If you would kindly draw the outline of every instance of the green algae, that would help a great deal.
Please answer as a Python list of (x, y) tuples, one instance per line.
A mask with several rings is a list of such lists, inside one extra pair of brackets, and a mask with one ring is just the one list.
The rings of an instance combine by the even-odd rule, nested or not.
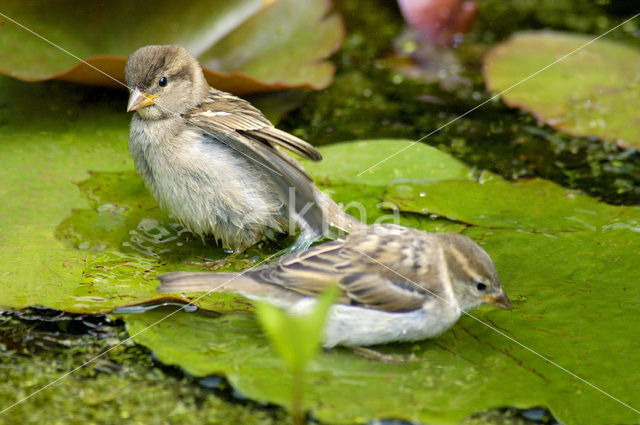
[[(102, 316), (71, 315), (51, 310), (29, 309), (19, 313), (3, 312), (0, 316), (0, 372), (4, 378), (0, 382), (0, 410), (9, 409), (1, 414), (2, 423), (13, 424), (110, 424), (115, 422), (137, 424), (233, 424), (262, 425), (289, 423), (290, 419), (283, 409), (250, 401), (231, 389), (225, 380), (215, 376), (206, 378), (206, 383), (168, 367), (160, 367), (145, 348), (125, 341), (127, 335), (121, 323)], [(477, 413), (461, 422), (466, 425), (532, 425), (552, 422), (523, 419), (528, 412), (515, 409), (502, 409)], [(81, 368), (18, 405), (9, 407), (101, 353), (105, 353), (103, 357)]]
[[(223, 380), (215, 392), (198, 384), (198, 380), (171, 370), (156, 368), (146, 349), (126, 341), (127, 335), (121, 323), (98, 316), (89, 319), (42, 310), (34, 310), (16, 314), (0, 314), (0, 412), (0, 421), (4, 424), (105, 424), (116, 423), (139, 424), (237, 424), (264, 425), (284, 423), (288, 421), (286, 413), (280, 409), (239, 401), (231, 402)], [(65, 373), (79, 367), (101, 353), (105, 355), (65, 377)], [(35, 396), (21, 402), (24, 398), (40, 390)], [(42, 388), (62, 377), (49, 388)]]

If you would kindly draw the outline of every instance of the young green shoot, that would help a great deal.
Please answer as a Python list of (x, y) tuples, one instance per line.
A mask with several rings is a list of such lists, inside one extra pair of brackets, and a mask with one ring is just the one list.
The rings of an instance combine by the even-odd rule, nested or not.
[(283, 361), (291, 373), (293, 381), (291, 409), (295, 425), (301, 425), (303, 420), (303, 406), (304, 376), (306, 368), (321, 346), (323, 335), (323, 330), (329, 309), (337, 297), (339, 290), (337, 285), (333, 285), (318, 297), (313, 311), (307, 315), (291, 315), (278, 308), (266, 303), (258, 303), (256, 307), (257, 316), (274, 350)]

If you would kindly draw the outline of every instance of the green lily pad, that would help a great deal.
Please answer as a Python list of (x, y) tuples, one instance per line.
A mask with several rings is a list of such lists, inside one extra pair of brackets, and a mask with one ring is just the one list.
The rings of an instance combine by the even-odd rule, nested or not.
[[(323, 155), (323, 162), (305, 162), (305, 168), (320, 187), (350, 214), (362, 221), (370, 224), (379, 223), (395, 223), (430, 231), (447, 231), (460, 232), (466, 225), (448, 220), (425, 217), (418, 214), (401, 214), (383, 201), (386, 185), (395, 178), (418, 179), (472, 178), (473, 173), (465, 164), (437, 149), (427, 145), (399, 139), (383, 139), (381, 140), (364, 140), (327, 145), (320, 148)], [(409, 160), (393, 154), (411, 148), (412, 154)], [(382, 160), (386, 160), (370, 170), (366, 170)]]
[[(516, 300), (519, 317), (509, 316), (496, 327), (507, 334), (633, 407), (640, 402), (636, 388), (640, 377), (625, 367), (640, 360), (638, 353), (640, 342), (632, 336), (639, 332), (629, 323), (640, 298), (640, 275), (634, 265), (640, 258), (640, 208), (611, 206), (541, 179), (524, 180), (510, 183), (497, 176), (487, 173), (478, 181), (446, 180), (435, 182), (396, 182), (388, 187), (384, 198), (401, 210), (441, 216), (471, 224), (465, 233), (479, 241), (495, 261), (507, 291)], [(549, 407), (562, 423), (634, 423), (634, 411), (581, 382), (548, 363), (543, 369), (552, 369), (554, 378), (545, 392), (541, 389), (539, 403)], [(453, 200), (450, 193), (461, 194)], [(555, 392), (563, 386), (562, 396)], [(589, 407), (597, 405), (598, 411)]]
[[(365, 422), (371, 418), (394, 417), (434, 424), (454, 424), (475, 411), (503, 406), (547, 406), (563, 424), (633, 424), (639, 419), (635, 411), (563, 371), (558, 364), (631, 407), (640, 405), (640, 373), (635, 366), (640, 360), (639, 327), (633, 322), (640, 297), (640, 273), (636, 272), (640, 254), (640, 236), (635, 220), (640, 219), (639, 208), (609, 206), (541, 180), (510, 183), (487, 176), (479, 182), (446, 179), (421, 183), (398, 182), (389, 187), (389, 195), (407, 190), (407, 184), (427, 194), (417, 198), (415, 209), (430, 214), (437, 209), (440, 214), (482, 226), (468, 227), (464, 232), (478, 241), (491, 255), (516, 309), (510, 312), (483, 307), (462, 318), (452, 329), (434, 340), (378, 347), (387, 354), (412, 355), (418, 362), (394, 366), (362, 359), (340, 348), (323, 353), (313, 361), (308, 374), (306, 405), (320, 420), (332, 423)], [(179, 366), (196, 375), (224, 374), (238, 390), (253, 399), (287, 405), (292, 384), (283, 365), (269, 349), (252, 316), (242, 315), (175, 314), (149, 329), (145, 329), (168, 313), (157, 312), (123, 316), (136, 341), (151, 348), (162, 362)], [(585, 225), (573, 220), (545, 225), (559, 219), (562, 208), (568, 215), (584, 208), (596, 213)], [(556, 363), (551, 364), (509, 338)], [(552, 209), (546, 214), (538, 210), (545, 205)], [(497, 202), (480, 202), (489, 195)], [(444, 202), (454, 192), (456, 201)]]
[[(187, 232), (159, 208), (133, 169), (127, 146), (129, 116), (123, 112), (126, 96), (114, 97), (94, 89), (54, 83), (29, 85), (2, 77), (0, 81), (0, 98), (15, 99), (10, 103), (0, 105), (0, 136), (3, 141), (3, 154), (0, 158), (0, 194), (4, 200), (0, 209), (0, 308), (16, 309), (37, 305), (78, 313), (104, 313), (119, 307), (149, 302), (173, 301), (195, 301), (195, 296), (177, 298), (156, 293), (156, 275), (177, 270), (201, 270), (200, 266), (186, 263), (220, 259), (227, 255), (210, 240), (203, 241)], [(368, 187), (336, 181), (335, 185), (323, 185), (324, 189), (344, 203), (360, 199), (364, 208), (363, 220), (395, 221), (421, 228), (462, 230), (465, 226), (458, 223), (414, 215), (402, 218), (382, 209), (383, 184)], [(226, 294), (213, 294), (194, 302), (201, 307), (216, 311), (244, 311), (252, 308), (243, 298)], [(291, 242), (284, 240), (281, 244), (264, 243), (248, 251), (243, 261), (231, 262), (226, 269), (238, 270), (276, 253)], [(341, 147), (322, 149), (328, 157), (324, 162), (326, 169), (335, 169), (332, 152)], [(410, 142), (370, 141), (366, 146), (391, 144), (402, 147)], [(447, 164), (458, 171), (462, 166), (451, 158)]]
[(203, 65), (219, 72), (228, 73), (238, 72), (247, 74), (261, 81), (289, 86), (319, 88), (324, 88), (330, 84), (335, 67), (325, 59), (338, 49), (344, 36), (344, 30), (338, 14), (329, 14), (331, 6), (330, 0), (317, 0), (301, 2), (297, 0), (269, 0), (269, 5), (234, 29), (200, 56)]
[[(549, 181), (541, 179), (522, 180), (510, 183), (495, 175), (486, 172), (479, 181), (463, 180), (448, 180), (419, 182), (399, 181), (389, 186), (385, 194), (385, 200), (402, 211), (406, 211), (425, 214), (433, 214), (469, 224), (491, 228), (516, 229), (531, 232), (546, 233), (573, 232), (581, 230), (598, 230), (608, 227), (626, 227), (640, 232), (640, 208), (632, 207), (618, 207), (599, 202), (587, 196), (572, 190), (565, 189)], [(453, 197), (452, 193), (465, 195)]]
[[(110, 311), (119, 306), (161, 299), (155, 292), (154, 269), (173, 268), (187, 259), (198, 260), (200, 256), (221, 257), (225, 254), (219, 249), (187, 235), (162, 212), (133, 170), (127, 147), (129, 116), (121, 111), (127, 97), (111, 98), (96, 90), (52, 83), (32, 85), (16, 82), (4, 77), (0, 81), (0, 98), (15, 99), (0, 108), (0, 137), (3, 141), (3, 154), (0, 160), (0, 194), (4, 200), (0, 209), (0, 308), (17, 309), (32, 305), (39, 305), (74, 312), (96, 313)], [(227, 295), (223, 298), (202, 298), (201, 303), (217, 310), (245, 310), (251, 307), (240, 298)], [(263, 251), (249, 254), (259, 258), (278, 251), (278, 247), (265, 246)], [(32, 99), (47, 99), (38, 104)], [(200, 267), (184, 265), (195, 270)]]
[[(640, 108), (640, 50), (621, 44), (605, 40), (593, 41), (593, 36), (543, 31), (517, 33), (505, 42), (496, 46), (486, 55), (483, 70), (485, 82), (490, 91), (501, 94), (502, 99), (507, 105), (523, 109), (533, 114), (539, 120), (555, 128), (577, 136), (593, 136), (631, 148), (640, 148), (640, 123), (637, 112)], [(545, 70), (541, 70), (559, 59), (559, 61)], [(527, 78), (523, 83), (511, 87)], [(535, 76), (528, 78), (539, 71)]]
[[(466, 165), (445, 153), (425, 144), (412, 142), (404, 140), (385, 140), (369, 141), (365, 140), (352, 143), (346, 143), (330, 145), (322, 148), (324, 161), (317, 163), (306, 163), (305, 168), (320, 183), (344, 182), (354, 184), (361, 184), (369, 186), (384, 186), (395, 178), (415, 179), (420, 180), (454, 178), (471, 178), (472, 173)], [(397, 154), (410, 149), (411, 156)], [(334, 167), (327, 167), (326, 163), (331, 163)]]
[[(331, 82), (334, 68), (326, 59), (341, 43), (344, 32), (340, 18), (335, 14), (329, 14), (329, 0), (312, 0), (305, 2), (293, 0), (243, 0), (231, 2), (196, 1), (185, 4), (167, 1), (132, 4), (123, 0), (101, 4), (67, 1), (53, 3), (38, 2), (27, 5), (19, 1), (4, 2), (2, 13), (8, 17), (0, 17), (0, 73), (26, 81), (40, 81), (53, 79), (121, 88), (124, 78), (124, 66), (127, 56), (139, 47), (150, 44), (181, 44), (201, 60), (205, 68), (205, 74), (211, 85), (222, 90), (243, 93), (288, 88), (324, 88)], [(17, 23), (71, 52), (76, 58), (55, 47), (21, 27)], [(101, 74), (77, 59), (82, 58), (108, 75)]]

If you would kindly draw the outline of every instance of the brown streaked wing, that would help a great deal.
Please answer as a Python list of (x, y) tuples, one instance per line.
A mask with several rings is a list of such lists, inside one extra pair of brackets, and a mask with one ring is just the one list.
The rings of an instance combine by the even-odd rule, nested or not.
[(440, 293), (442, 289), (438, 271), (441, 261), (441, 248), (434, 236), (417, 230), (394, 225), (384, 225), (380, 226), (370, 226), (369, 231), (355, 234), (348, 238), (342, 253), (351, 258), (351, 264), (359, 263), (361, 271), (354, 270), (350, 273), (353, 267), (345, 267), (342, 271), (348, 273), (341, 281), (341, 285), (353, 301), (372, 308), (390, 311), (405, 311), (419, 308), (426, 299)]
[[(316, 296), (324, 291), (332, 284), (337, 284), (342, 275), (336, 271), (336, 265), (342, 265), (346, 260), (339, 254), (345, 240), (337, 240), (317, 246), (293, 256), (287, 257), (278, 262), (252, 272), (252, 277), (258, 281), (273, 284), (306, 295)], [(342, 295), (338, 302), (349, 302), (348, 297)]]
[[(420, 285), (420, 287), (392, 271), (393, 265), (386, 262), (390, 260), (400, 259), (401, 255), (395, 246), (381, 245), (388, 248), (388, 253), (373, 252), (369, 255), (363, 255), (363, 251), (354, 248), (353, 240), (374, 244), (376, 235), (364, 234), (351, 235), (346, 240), (340, 240), (324, 244), (257, 271), (252, 276), (260, 281), (277, 285), (302, 294), (314, 296), (322, 292), (331, 284), (337, 283), (341, 289), (340, 303), (357, 305), (369, 308), (393, 312), (410, 311), (420, 308), (426, 299), (432, 296), (429, 288), (439, 283), (416, 280), (415, 270), (407, 277)], [(373, 244), (368, 248), (376, 248)]]
[(257, 108), (253, 107), (249, 102), (227, 93), (211, 89), (208, 96), (202, 104), (188, 112), (188, 115), (195, 117), (202, 117), (210, 120), (214, 120), (227, 127), (231, 130), (254, 130), (272, 125)]
[(421, 308), (425, 300), (432, 295), (426, 292), (409, 289), (407, 285), (398, 285), (398, 281), (390, 279), (386, 276), (369, 273), (360, 273), (356, 272), (348, 275), (342, 278), (339, 283), (340, 286), (351, 301), (351, 304), (359, 305), (368, 308), (392, 312), (399, 312), (415, 310)]
[(306, 159), (312, 160), (317, 162), (322, 160), (322, 155), (316, 148), (305, 141), (288, 133), (273, 127), (265, 127), (258, 130), (248, 131), (248, 133), (262, 140), (281, 146), (290, 151), (293, 152)]
[(294, 162), (293, 158), (288, 158), (278, 151), (253, 138), (244, 136), (238, 133), (234, 134), (226, 134), (218, 131), (213, 137), (213, 141), (218, 141), (227, 145), (250, 159), (252, 165), (262, 169), (268, 179), (274, 183), (274, 188), (278, 191), (281, 201), (288, 206), (291, 199), (289, 191), (291, 187), (295, 189), (295, 196), (293, 208), (299, 213), (308, 208), (304, 215), (304, 219), (311, 228), (318, 234), (322, 234), (325, 227), (325, 218), (321, 205), (318, 201), (315, 187), (311, 178)]
[(222, 131), (233, 133), (237, 131), (244, 133), (250, 137), (254, 137), (259, 139), (269, 146), (273, 148), (273, 144), (281, 146), (299, 155), (304, 158), (318, 161), (323, 158), (317, 149), (305, 141), (274, 127), (259, 110), (246, 101), (230, 94), (211, 89), (207, 99), (199, 106), (190, 111), (186, 118), (204, 122)]
[(201, 105), (184, 116), (188, 121), (201, 128), (211, 138), (212, 142), (222, 142), (251, 160), (251, 164), (262, 170), (275, 185), (281, 199), (286, 205), (290, 198), (289, 191), (292, 186), (296, 191), (294, 208), (296, 212), (300, 212), (310, 203), (312, 207), (305, 214), (304, 218), (311, 228), (319, 234), (323, 232), (325, 219), (321, 208), (316, 198), (316, 193), (312, 180), (291, 156), (276, 148), (272, 143), (263, 141), (249, 135), (242, 130), (263, 128), (271, 125), (258, 110), (245, 101), (227, 93), (221, 92), (211, 89), (208, 99)]

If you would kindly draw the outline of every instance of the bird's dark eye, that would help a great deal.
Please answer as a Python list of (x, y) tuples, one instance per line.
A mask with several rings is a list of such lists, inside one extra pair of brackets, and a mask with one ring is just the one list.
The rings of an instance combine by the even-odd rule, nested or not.
[(168, 81), (166, 77), (161, 77), (158, 82), (158, 85), (161, 87), (165, 87), (167, 85)]
[(485, 283), (479, 282), (476, 285), (477, 289), (481, 291), (485, 290), (487, 287)]

